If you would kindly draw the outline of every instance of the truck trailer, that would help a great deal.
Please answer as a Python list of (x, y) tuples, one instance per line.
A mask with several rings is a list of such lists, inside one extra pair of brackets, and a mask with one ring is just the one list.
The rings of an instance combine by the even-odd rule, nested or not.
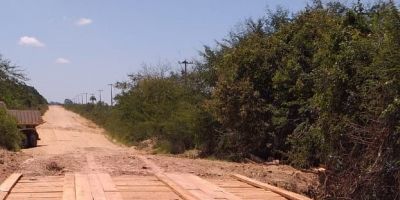
[(44, 122), (41, 116), (41, 112), (37, 110), (8, 110), (6, 106), (3, 102), (0, 102), (0, 107), (2, 107), (7, 110), (8, 114), (14, 117), (17, 121), (18, 126), (19, 130), (26, 136), (22, 142), (22, 146), (25, 148), (29, 148), (36, 147), (37, 145), (37, 140), (41, 140), (40, 139), (39, 135), (36, 129), (36, 127)]

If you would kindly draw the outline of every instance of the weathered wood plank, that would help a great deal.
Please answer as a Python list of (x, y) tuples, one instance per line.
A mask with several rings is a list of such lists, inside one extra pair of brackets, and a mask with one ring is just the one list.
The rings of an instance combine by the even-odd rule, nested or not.
[(122, 200), (122, 197), (118, 191), (117, 188), (114, 183), (113, 180), (109, 174), (101, 173), (97, 173), (96, 176), (98, 180), (101, 185), (103, 191), (104, 191), (107, 200)]
[(218, 199), (223, 199), (236, 200), (240, 200), (242, 199), (238, 197), (225, 190), (224, 189), (213, 184), (199, 177), (192, 174), (182, 174), (182, 176), (190, 181), (200, 188), (200, 189), (206, 193), (211, 195), (213, 198)]
[(18, 181), (22, 176), (22, 174), (18, 173), (12, 173), (0, 186), (0, 200), (2, 200), (6, 199), (8, 195)]
[(155, 193), (141, 192), (122, 192), (121, 194), (124, 198), (125, 199), (137, 199), (144, 200), (142, 199), (153, 200), (179, 200), (181, 199), (178, 195), (171, 191), (169, 192), (159, 192)]
[(124, 192), (122, 191), (137, 192), (171, 192), (171, 189), (169, 187), (165, 186), (119, 186), (118, 189), (118, 191)]
[(105, 191), (104, 193), (103, 187), (98, 178), (96, 174), (89, 174), (88, 176), (89, 180), (91, 193), (93, 197), (93, 199), (98, 200), (106, 200)]
[(113, 180), (109, 174), (102, 173), (98, 173), (100, 174), (97, 174), (97, 176), (99, 180), (102, 185), (104, 191), (107, 192), (117, 192), (117, 189), (113, 181)]
[(127, 181), (115, 181), (114, 179), (114, 182), (117, 187), (124, 186), (166, 186), (162, 182), (158, 180), (156, 181), (135, 181), (135, 179)]
[(12, 193), (14, 192), (10, 193), (7, 199), (10, 198), (18, 198), (22, 199), (35, 198), (56, 198), (60, 199), (62, 196), (62, 194), (60, 193)]
[(75, 184), (76, 200), (93, 200), (90, 190), (90, 183), (89, 185), (88, 175), (82, 174), (75, 174)]
[(9, 192), (0, 192), (0, 200), (3, 200), (7, 197), (8, 193)]
[(15, 193), (44, 193), (49, 192), (47, 193), (56, 192), (60, 192), (60, 194), (63, 190), (63, 187), (59, 186), (57, 187), (17, 187), (13, 188), (12, 192)]
[(237, 174), (233, 174), (232, 176), (237, 179), (243, 182), (247, 183), (256, 187), (263, 188), (261, 189), (269, 190), (282, 196), (290, 200), (311, 200), (311, 199), (302, 195), (292, 192), (273, 186), (269, 184), (263, 183), (259, 181)]
[(123, 200), (122, 196), (121, 196), (120, 192), (106, 192), (105, 194), (107, 198), (107, 200)]
[[(201, 199), (207, 198), (208, 199), (223, 199), (236, 200), (240, 200), (242, 199), (238, 197), (233, 194), (232, 194), (220, 187), (199, 177), (192, 174), (184, 174), (178, 173), (180, 174), (167, 173), (166, 175), (179, 184), (185, 189), (189, 190), (192, 193), (196, 195), (200, 198), (199, 194), (200, 196), (202, 194)], [(200, 190), (202, 192), (200, 192), (196, 190)]]
[[(164, 174), (162, 173), (155, 173), (155, 175), (160, 181), (164, 183), (169, 187), (171, 188), (173, 192), (174, 192), (180, 197), (185, 200), (203, 200), (199, 198), (198, 198), (192, 194), (185, 190), (180, 186)], [(204, 200), (206, 200), (205, 198)]]
[(10, 192), (11, 190), (15, 185), (21, 177), (23, 175), (20, 173), (14, 173), (10, 175), (0, 186), (0, 191), (3, 192)]
[(129, 180), (146, 181), (158, 181), (158, 180), (155, 176), (151, 175), (152, 176), (148, 175), (146, 176), (130, 175), (120, 175), (122, 176), (113, 177), (114, 182), (117, 181)]
[(74, 174), (66, 174), (64, 178), (63, 191), (63, 197), (62, 195), (63, 200), (74, 200), (76, 199), (75, 184), (75, 178)]

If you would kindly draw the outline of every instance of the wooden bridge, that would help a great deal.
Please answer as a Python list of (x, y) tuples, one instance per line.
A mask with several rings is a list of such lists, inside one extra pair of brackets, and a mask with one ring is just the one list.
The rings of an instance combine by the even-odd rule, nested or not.
[(237, 200), (241, 199), (245, 200), (249, 199), (281, 200), (287, 199), (296, 200), (305, 200), (309, 198), (239, 175), (232, 175), (232, 178), (221, 180), (212, 179), (206, 180), (192, 174), (176, 173), (156, 173), (151, 176), (141, 176), (131, 175), (117, 176), (113, 177), (105, 173), (79, 174), (81, 173), (67, 174), (63, 176), (49, 176), (31, 177), (16, 173), (14, 173), (0, 185), (0, 200), (71, 200), (121, 200), (136, 199), (177, 200), (211, 200), (222, 199)]

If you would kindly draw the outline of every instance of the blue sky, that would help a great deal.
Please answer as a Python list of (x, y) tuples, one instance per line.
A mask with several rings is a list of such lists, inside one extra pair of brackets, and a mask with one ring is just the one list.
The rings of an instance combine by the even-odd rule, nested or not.
[(28, 83), (34, 86), (50, 101), (62, 101), (66, 98), (72, 98), (81, 92), (96, 93), (99, 88), (108, 91), (103, 94), (103, 98), (109, 99), (109, 89), (106, 84), (126, 79), (127, 74), (141, 70), (143, 63), (152, 64), (167, 62), (176, 67), (179, 60), (198, 58), (198, 52), (205, 45), (213, 46), (216, 40), (220, 40), (241, 21), (249, 17), (256, 18), (262, 16), (268, 7), (274, 9), (278, 4), (292, 11), (297, 11), (306, 5), (307, 0), (282, 0), (278, 1), (270, 0), (34, 0), (1, 0), (0, 22), (2, 29), (0, 33), (0, 53), (25, 70), (31, 80)]

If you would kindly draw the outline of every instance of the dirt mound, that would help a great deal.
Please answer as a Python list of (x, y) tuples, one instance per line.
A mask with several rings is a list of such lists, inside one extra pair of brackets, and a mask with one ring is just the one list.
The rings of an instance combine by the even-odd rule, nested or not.
[(2, 149), (0, 149), (0, 183), (4, 181), (9, 175), (19, 169), (21, 163), (25, 161), (24, 160), (28, 159), (30, 156), (21, 152), (13, 152)]
[(86, 159), (84, 155), (62, 154), (64, 155), (57, 155), (37, 156), (28, 159), (23, 162), (20, 167), (18, 171), (22, 173), (27, 176), (45, 176), (62, 175), (68, 172), (80, 172), (86, 170), (85, 165)]

